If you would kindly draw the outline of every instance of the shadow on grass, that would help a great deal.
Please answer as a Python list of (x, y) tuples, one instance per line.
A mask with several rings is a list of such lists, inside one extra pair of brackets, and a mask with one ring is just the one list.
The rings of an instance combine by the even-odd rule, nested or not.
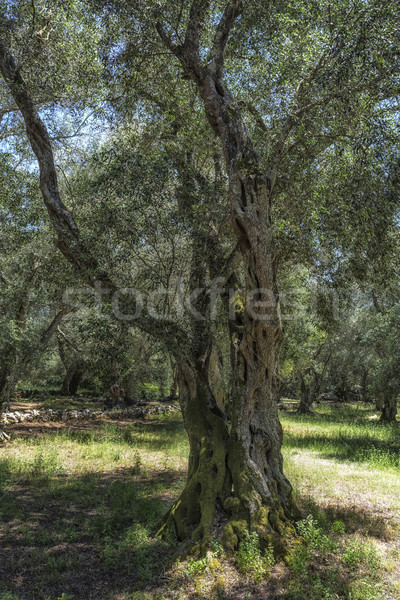
[[(373, 413), (372, 409), (364, 406), (347, 406), (337, 408), (331, 412), (322, 413), (320, 412), (309, 415), (301, 415), (295, 412), (287, 412), (281, 417), (285, 431), (284, 438), (284, 447), (292, 449), (305, 449), (318, 452), (320, 458), (334, 459), (339, 461), (366, 462), (378, 468), (400, 468), (400, 423), (390, 424), (381, 424), (366, 418)], [(320, 411), (329, 407), (318, 407)]]
[(362, 535), (384, 541), (389, 541), (400, 534), (399, 523), (392, 521), (390, 523), (385, 515), (368, 512), (365, 506), (347, 506), (340, 503), (331, 503), (325, 506), (320, 506), (314, 499), (295, 493), (295, 500), (304, 518), (311, 513), (317, 520), (328, 534), (334, 521), (342, 521), (345, 526), (345, 530), (347, 534), (361, 533)]
[(121, 418), (118, 422), (84, 420), (61, 422), (32, 422), (12, 425), (8, 428), (13, 440), (18, 441), (18, 438), (26, 439), (31, 443), (40, 443), (40, 437), (33, 436), (60, 436), (60, 441), (69, 440), (83, 444), (107, 442), (125, 444), (154, 451), (171, 448), (180, 443), (188, 444), (181, 416), (178, 414), (157, 420), (151, 419), (138, 421), (122, 420), (123, 426), (121, 426)]
[(345, 461), (356, 463), (364, 462), (381, 469), (389, 468), (400, 469), (400, 443), (399, 438), (390, 441), (386, 441), (374, 438), (370, 435), (356, 434), (346, 435), (340, 434), (335, 437), (328, 437), (322, 433), (306, 435), (301, 434), (297, 435), (292, 432), (284, 434), (284, 447), (289, 449), (304, 449), (318, 452), (318, 456), (321, 458), (333, 459), (339, 461)]
[(47, 472), (46, 467), (41, 470), (26, 472), (18, 479), (13, 472), (13, 464), (4, 459), (0, 463), (0, 474), (8, 483), (0, 493), (0, 554), (0, 593), (14, 593), (18, 599), (52, 600), (61, 597), (62, 593), (73, 595), (74, 600), (106, 599), (124, 589), (141, 589), (145, 583), (159, 574), (163, 564), (173, 551), (173, 542), (154, 538), (155, 527), (179, 491), (181, 473), (167, 471), (150, 477), (124, 469), (104, 474), (90, 472), (77, 476)]

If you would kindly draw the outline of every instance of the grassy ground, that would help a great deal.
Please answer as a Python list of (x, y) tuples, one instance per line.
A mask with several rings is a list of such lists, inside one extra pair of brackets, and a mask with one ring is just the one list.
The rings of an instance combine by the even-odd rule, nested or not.
[(13, 442), (0, 447), (0, 600), (157, 600), (273, 598), (287, 600), (398, 600), (400, 596), (400, 427), (377, 424), (373, 412), (365, 407), (349, 406), (341, 408), (320, 404), (315, 415), (305, 417), (288, 410), (281, 415), (285, 433), (285, 470), (294, 487), (297, 501), (305, 517), (298, 527), (304, 543), (295, 543), (284, 561), (274, 565), (270, 552), (261, 553), (255, 540), (250, 537), (235, 557), (225, 557), (217, 541), (207, 560), (191, 560), (179, 565), (167, 565), (173, 550), (173, 542), (153, 538), (155, 524), (178, 494), (184, 483), (188, 447), (180, 416), (175, 414), (139, 422), (126, 421), (108, 422), (47, 423), (15, 425)]

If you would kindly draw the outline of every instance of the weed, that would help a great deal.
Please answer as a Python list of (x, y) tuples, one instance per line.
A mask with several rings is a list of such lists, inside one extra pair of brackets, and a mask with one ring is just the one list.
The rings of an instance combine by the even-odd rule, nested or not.
[(294, 574), (301, 576), (306, 576), (308, 571), (308, 564), (310, 560), (310, 551), (308, 547), (302, 544), (300, 544), (293, 548), (287, 557), (286, 561), (289, 566)]
[(370, 575), (373, 575), (382, 565), (382, 558), (376, 547), (370, 544), (363, 543), (361, 540), (356, 538), (350, 541), (347, 545), (343, 553), (342, 558), (343, 562), (352, 569), (354, 569), (361, 564), (364, 563), (369, 571)]
[(40, 451), (36, 456), (33, 461), (31, 467), (31, 476), (49, 476), (63, 469), (58, 462), (58, 456), (56, 451)]
[(140, 455), (138, 451), (135, 451), (133, 458), (134, 458), (134, 463), (132, 469), (132, 473), (135, 474), (140, 474), (141, 472), (143, 463)]
[(339, 520), (337, 520), (333, 522), (331, 526), (331, 530), (333, 533), (340, 534), (344, 534), (346, 531), (346, 527), (343, 521)]
[(210, 545), (212, 553), (214, 557), (218, 557), (222, 555), (224, 550), (223, 547), (219, 541), (215, 539), (213, 539)]
[(185, 571), (185, 576), (188, 577), (192, 577), (204, 572), (207, 566), (207, 558), (205, 557), (198, 560), (192, 560), (188, 561), (187, 567)]
[(304, 520), (298, 522), (296, 526), (299, 533), (308, 543), (313, 552), (317, 550), (321, 553), (333, 551), (336, 549), (337, 545), (333, 539), (323, 534), (322, 529), (312, 515), (308, 515)]
[(351, 583), (348, 596), (348, 600), (383, 600), (384, 596), (380, 585), (375, 583), (371, 583), (362, 579), (356, 581)]
[(250, 533), (246, 530), (244, 538), (240, 543), (236, 556), (237, 565), (240, 572), (250, 574), (258, 583), (267, 574), (268, 570), (272, 565), (274, 561), (273, 552), (271, 547), (268, 547), (264, 557), (261, 553), (259, 543), (259, 539), (255, 531)]

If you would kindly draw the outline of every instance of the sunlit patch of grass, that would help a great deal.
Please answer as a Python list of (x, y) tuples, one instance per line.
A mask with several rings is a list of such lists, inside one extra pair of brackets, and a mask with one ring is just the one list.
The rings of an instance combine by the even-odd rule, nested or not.
[(337, 414), (331, 406), (322, 406), (317, 409), (324, 415), (299, 415), (295, 413), (283, 413), (281, 417), (285, 434), (283, 447), (286, 473), (300, 494), (320, 502), (323, 498), (343, 502), (351, 495), (361, 506), (365, 500), (364, 510), (395, 510), (398, 504), (397, 499), (400, 493), (400, 428), (396, 425), (385, 425), (368, 422), (367, 417), (371, 411), (357, 406), (336, 409)]
[[(294, 488), (297, 502), (305, 512), (311, 512), (325, 530), (336, 536), (341, 536), (340, 549), (331, 559), (332, 565), (336, 562), (340, 579), (347, 584), (344, 598), (354, 600), (365, 598), (377, 600), (384, 597), (382, 586), (376, 579), (386, 571), (391, 573), (386, 579), (388, 588), (393, 588), (398, 573), (384, 565), (392, 559), (382, 554), (381, 546), (390, 539), (399, 544), (398, 509), (398, 499), (400, 495), (400, 465), (399, 456), (400, 430), (398, 425), (382, 425), (370, 420), (372, 411), (364, 406), (357, 405), (340, 408), (323, 405), (318, 407), (316, 414), (305, 416), (287, 412), (281, 415), (285, 436), (284, 449), (285, 471)], [(307, 583), (307, 589), (293, 583), (287, 597), (295, 599), (325, 597), (319, 589), (323, 576), (319, 575), (316, 580)], [(309, 573), (306, 549), (299, 549), (294, 558), (296, 567), (304, 569), (303, 573)], [(338, 584), (328, 584), (327, 598), (340, 596)], [(362, 532), (371, 539), (361, 538), (357, 532)], [(389, 594), (388, 598), (397, 597)]]
[(180, 417), (168, 415), (166, 419), (155, 421), (145, 424), (133, 424), (121, 427), (113, 423), (94, 424), (92, 430), (63, 430), (53, 434), (43, 433), (38, 439), (23, 438), (15, 439), (13, 443), (2, 448), (2, 461), (0, 461), (0, 472), (4, 476), (0, 479), (3, 483), (15, 478), (20, 479), (24, 473), (28, 476), (39, 472), (50, 475), (57, 470), (68, 472), (80, 473), (88, 471), (103, 472), (135, 467), (139, 464), (142, 470), (151, 472), (162, 467), (166, 470), (172, 469), (183, 473), (186, 467), (188, 451), (188, 444)]

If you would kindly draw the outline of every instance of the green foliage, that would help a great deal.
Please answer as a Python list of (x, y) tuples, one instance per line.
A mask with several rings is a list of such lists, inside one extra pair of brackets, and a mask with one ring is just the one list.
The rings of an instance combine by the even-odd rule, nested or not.
[(308, 515), (305, 519), (296, 523), (296, 527), (300, 535), (306, 540), (312, 551), (318, 551), (322, 553), (335, 550), (336, 545), (333, 539), (323, 533), (321, 528), (312, 515)]
[(357, 568), (360, 564), (364, 564), (367, 567), (370, 574), (375, 574), (382, 564), (382, 557), (375, 546), (370, 543), (366, 543), (357, 538), (350, 541), (346, 546), (342, 555), (343, 562), (348, 566), (353, 569)]
[(186, 577), (192, 577), (204, 572), (208, 564), (207, 557), (203, 557), (203, 558), (196, 560), (190, 560), (187, 565), (185, 572)]
[(331, 530), (333, 533), (340, 534), (344, 534), (346, 531), (346, 526), (344, 522), (340, 520), (337, 520), (333, 522), (331, 526)]
[(236, 560), (239, 571), (248, 575), (256, 581), (261, 581), (265, 576), (270, 568), (274, 563), (274, 557), (272, 548), (268, 546), (264, 554), (261, 554), (259, 540), (257, 533), (245, 531), (244, 537), (241, 541), (238, 549), (236, 553)]
[(348, 595), (348, 600), (384, 600), (386, 596), (384, 590), (381, 585), (376, 583), (372, 583), (363, 579), (359, 579), (359, 580), (351, 583), (350, 588)]
[(212, 553), (213, 556), (215, 557), (219, 557), (223, 554), (224, 550), (223, 546), (221, 544), (217, 539), (213, 539), (211, 542), (210, 546)]

